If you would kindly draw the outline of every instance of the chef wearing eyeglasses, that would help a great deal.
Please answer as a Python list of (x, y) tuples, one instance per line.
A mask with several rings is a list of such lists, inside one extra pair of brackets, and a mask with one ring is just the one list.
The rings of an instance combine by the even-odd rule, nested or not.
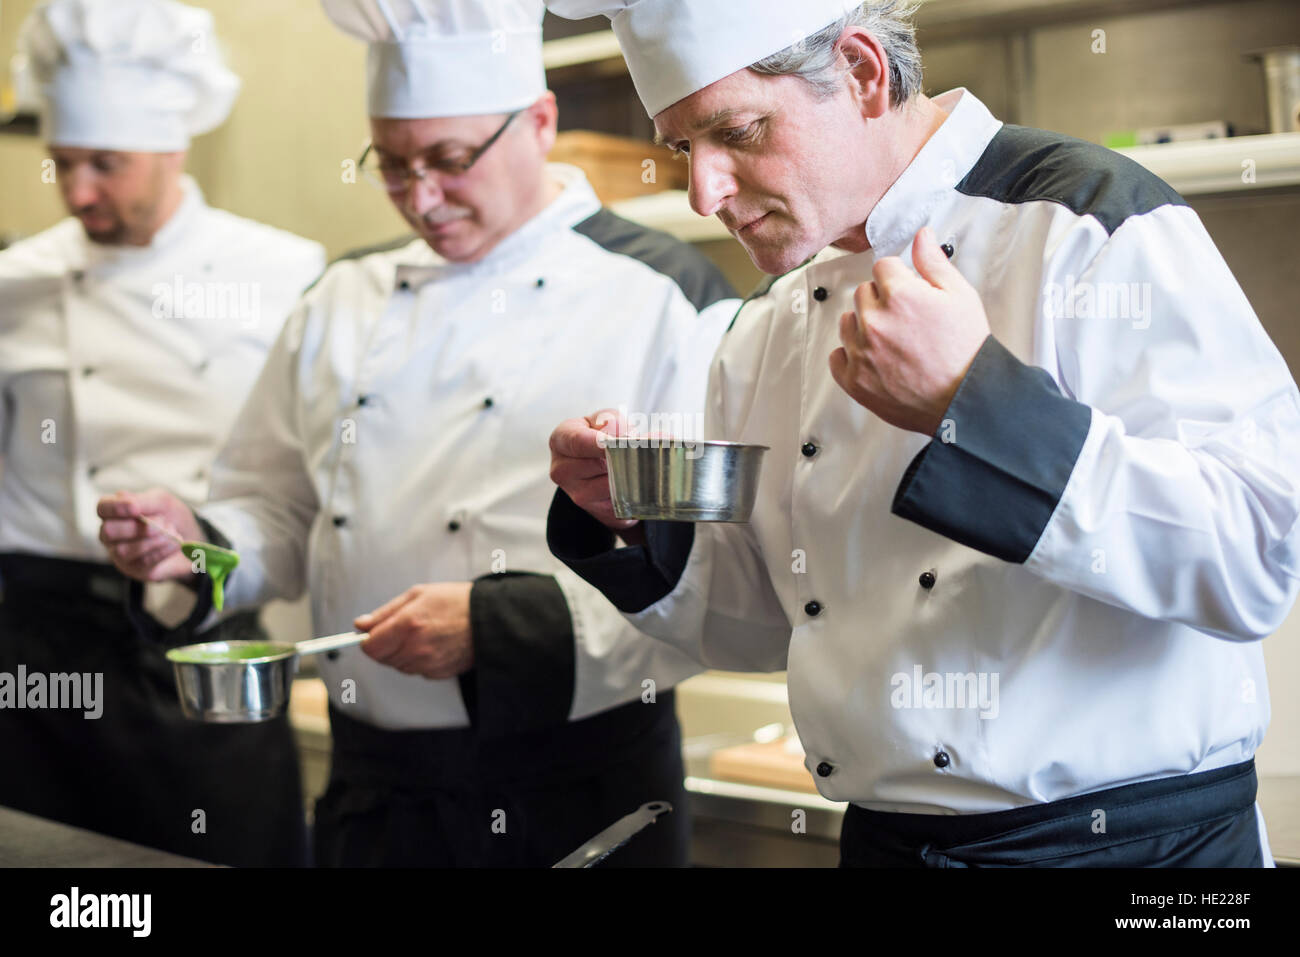
[[(683, 864), (688, 833), (673, 685), (699, 669), (688, 656), (639, 634), (592, 588), (550, 555), (545, 543), (550, 425), (576, 403), (689, 414), (702, 411), (709, 358), (738, 304), (721, 273), (686, 245), (623, 220), (603, 209), (579, 169), (544, 162), (556, 131), (556, 102), (543, 83), (539, 2), (327, 0), (324, 10), (341, 29), (368, 42), (368, 97), (374, 141), (362, 158), (420, 237), (334, 263), (294, 313), (217, 464), (211, 501), (195, 517), (162, 494), (101, 502), (106, 534), (138, 535), (132, 515), (154, 513), (192, 534), (235, 547), (243, 559), (227, 585), (227, 608), (309, 592), (316, 632), (368, 631), (365, 643), (320, 661), (329, 696), (334, 756), (328, 790), (315, 809), (318, 865), (551, 865), (643, 802), (667, 799), (678, 811), (618, 854), (619, 864)], [(188, 564), (174, 554), (123, 569), (145, 579), (188, 574)]]

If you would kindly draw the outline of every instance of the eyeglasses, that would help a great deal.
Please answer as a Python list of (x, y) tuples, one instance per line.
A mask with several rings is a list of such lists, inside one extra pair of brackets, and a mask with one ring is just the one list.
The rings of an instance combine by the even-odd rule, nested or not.
[(427, 174), (432, 171), (444, 176), (458, 176), (466, 174), (502, 135), (514, 119), (525, 110), (511, 112), (504, 122), (488, 140), (478, 147), (466, 153), (442, 157), (426, 166), (415, 167), (385, 156), (376, 150), (373, 143), (368, 143), (356, 166), (390, 193), (401, 193), (407, 191), (415, 178), (424, 181)]

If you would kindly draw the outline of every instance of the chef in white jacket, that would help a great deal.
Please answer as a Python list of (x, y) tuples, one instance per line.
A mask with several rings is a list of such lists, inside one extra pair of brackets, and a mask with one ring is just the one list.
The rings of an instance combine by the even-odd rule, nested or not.
[[(305, 863), (306, 837), (292, 736), (286, 721), (251, 730), (197, 724), (181, 716), (164, 649), (195, 638), (181, 610), (193, 600), (178, 585), (152, 605), (158, 617), (128, 620), (128, 581), (110, 565), (98, 537), (97, 499), (112, 491), (164, 484), (189, 503), (206, 499), (210, 466), (293, 302), (324, 266), (323, 248), (312, 241), (209, 207), (184, 168), (189, 139), (221, 124), (239, 92), (239, 79), (223, 65), (208, 12), (160, 0), (54, 0), (36, 7), (19, 35), (20, 87), (34, 91), (50, 158), (31, 170), (31, 189), (58, 189), (72, 216), (0, 253), (0, 669), (14, 683), (0, 690), (0, 804), (203, 859), (234, 864)], [(79, 675), (91, 708), (32, 697), (51, 675)], [(226, 637), (256, 635), (255, 609), (223, 626)]]
[(1002, 124), (966, 89), (926, 99), (907, 5), (890, 1), (743, 4), (691, 7), (692, 29), (679, 31), (685, 0), (637, 0), (624, 4), (556, 0), (562, 14), (610, 13), (640, 94), (664, 141), (690, 156), (692, 206), (720, 218), (774, 281), (742, 308), (713, 361), (707, 437), (769, 445), (751, 525), (618, 524), (610, 513), (591, 420), (569, 420), (554, 433), (556, 494), (549, 531), (554, 552), (606, 593), (637, 626), (714, 667), (788, 670), (789, 700), (810, 771), (824, 797), (849, 803), (840, 844), (847, 866), (1267, 866), (1270, 862), (1252, 760), (1269, 720), (1268, 694), (1260, 643), (1286, 616), (1296, 596), (1300, 497), (1300, 411), (1295, 383), (1196, 215), (1170, 186), (1116, 153), (1060, 135)]
[[(647, 800), (668, 800), (678, 811), (611, 859), (618, 863), (684, 864), (688, 831), (672, 687), (699, 668), (687, 655), (635, 632), (599, 593), (551, 556), (545, 542), (550, 429), (574, 404), (679, 414), (698, 438), (710, 357), (739, 303), (720, 273), (692, 248), (605, 211), (578, 168), (544, 162), (557, 130), (554, 96), (546, 91), (541, 55), (541, 0), (483, 3), (431, 0), (408, 4), (328, 0), (325, 11), (345, 31), (368, 40), (368, 102), (374, 141), (365, 156), (419, 237), (334, 263), (294, 312), (218, 463), (210, 502), (194, 517), (163, 496), (113, 499), (102, 504), (106, 534), (137, 534), (123, 517), (144, 510), (236, 548), (242, 559), (226, 587), (227, 607), (244, 607), (309, 590), (316, 633), (369, 631), (366, 643), (319, 659), (330, 697), (333, 755), (330, 785), (316, 808), (316, 861), (323, 865), (550, 865)], [(177, 556), (123, 568), (145, 578), (189, 573)]]

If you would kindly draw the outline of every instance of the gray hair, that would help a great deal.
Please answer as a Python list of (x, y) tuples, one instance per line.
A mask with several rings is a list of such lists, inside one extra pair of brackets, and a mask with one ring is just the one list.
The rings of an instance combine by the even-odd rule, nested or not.
[(795, 75), (810, 83), (819, 97), (829, 98), (839, 91), (845, 70), (837, 65), (839, 57), (837, 43), (844, 30), (850, 27), (862, 27), (879, 41), (888, 59), (891, 106), (896, 109), (922, 92), (922, 64), (920, 51), (916, 43), (913, 17), (920, 4), (919, 0), (866, 0), (858, 8), (845, 14), (825, 28), (781, 51), (756, 62), (748, 68), (763, 75)]

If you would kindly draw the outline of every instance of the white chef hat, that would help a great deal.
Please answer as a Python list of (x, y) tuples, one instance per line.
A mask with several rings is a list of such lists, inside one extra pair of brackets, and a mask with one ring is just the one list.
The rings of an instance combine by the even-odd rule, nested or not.
[(545, 91), (541, 23), (544, 12), (543, 0), (322, 0), (326, 13), (342, 30), (367, 41), (367, 97), (370, 116), (410, 119), (510, 112), (533, 104)]
[(211, 13), (168, 0), (48, 0), (36, 8), (22, 26), (14, 66), (16, 86), (34, 91), (38, 97), (44, 137), (51, 145), (142, 152), (171, 152), (186, 149), (191, 137), (213, 129), (226, 119), (240, 88), (239, 78), (226, 67), (215, 37)]
[(809, 37), (861, 5), (860, 0), (652, 0), (547, 0), (547, 5), (555, 14), (576, 20), (603, 14), (610, 18), (638, 93), (650, 117), (710, 84)]

